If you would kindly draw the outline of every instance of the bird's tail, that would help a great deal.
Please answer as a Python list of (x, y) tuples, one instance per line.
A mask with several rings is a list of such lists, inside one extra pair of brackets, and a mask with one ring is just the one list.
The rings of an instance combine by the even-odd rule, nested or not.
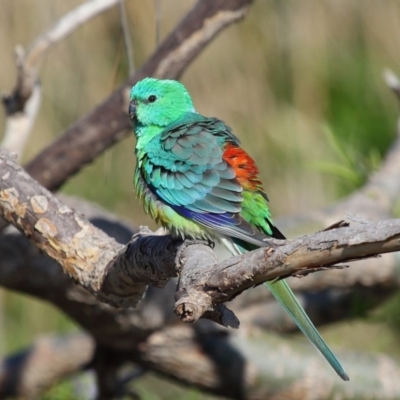
[[(348, 381), (349, 378), (340, 363), (323, 339), (290, 288), (288, 283), (284, 280), (266, 282), (265, 284), (279, 303), (280, 303), (296, 324), (306, 337), (310, 340), (326, 359), (336, 372), (343, 380)], [(222, 241), (231, 253), (235, 255), (241, 254), (254, 248), (256, 246), (249, 247), (249, 244), (234, 238), (223, 238)], [(276, 228), (276, 236), (283, 238), (285, 237)]]
[(265, 284), (279, 303), (281, 304), (306, 337), (310, 340), (321, 353), (340, 377), (347, 382), (349, 378), (338, 360), (325, 342), (308, 316), (296, 298), (291, 289), (285, 280), (279, 280), (281, 281), (267, 282)]

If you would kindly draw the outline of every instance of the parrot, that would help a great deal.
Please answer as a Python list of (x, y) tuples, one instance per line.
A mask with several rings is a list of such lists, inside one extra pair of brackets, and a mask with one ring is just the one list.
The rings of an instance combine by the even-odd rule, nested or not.
[[(223, 243), (234, 256), (266, 245), (265, 238), (286, 239), (273, 222), (268, 204), (269, 200), (259, 177), (259, 171), (255, 162), (241, 146), (239, 140), (221, 119), (203, 116), (195, 109), (192, 98), (184, 85), (176, 80), (147, 77), (137, 82), (131, 89), (129, 100), (129, 116), (133, 124), (136, 138), (135, 153), (137, 161), (133, 178), (137, 195), (149, 215), (176, 237), (215, 241)], [(275, 280), (264, 283), (303, 333), (320, 352), (340, 377), (346, 382), (349, 378), (342, 366), (316, 329), (285, 280)]]

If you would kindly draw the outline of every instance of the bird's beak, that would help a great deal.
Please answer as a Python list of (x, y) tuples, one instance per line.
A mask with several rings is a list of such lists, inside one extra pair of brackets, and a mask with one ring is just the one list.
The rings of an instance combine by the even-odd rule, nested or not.
[(132, 100), (129, 104), (129, 116), (131, 120), (133, 120), (135, 116), (136, 112), (136, 103), (133, 101)]

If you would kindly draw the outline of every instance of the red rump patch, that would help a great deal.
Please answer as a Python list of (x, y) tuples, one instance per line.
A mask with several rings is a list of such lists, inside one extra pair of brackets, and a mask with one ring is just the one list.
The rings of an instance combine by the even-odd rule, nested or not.
[(262, 190), (262, 184), (258, 176), (259, 171), (254, 161), (244, 150), (237, 146), (231, 143), (227, 143), (222, 157), (234, 170), (236, 174), (236, 179), (241, 185), (244, 189), (255, 190)]

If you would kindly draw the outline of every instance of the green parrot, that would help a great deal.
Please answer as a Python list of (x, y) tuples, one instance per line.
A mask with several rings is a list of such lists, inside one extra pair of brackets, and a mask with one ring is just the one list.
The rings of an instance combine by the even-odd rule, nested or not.
[[(286, 239), (273, 223), (268, 205), (268, 198), (259, 179), (259, 171), (254, 161), (240, 146), (240, 142), (224, 122), (216, 118), (206, 117), (198, 113), (194, 107), (190, 94), (182, 84), (176, 81), (145, 78), (133, 87), (130, 94), (129, 114), (133, 123), (137, 141), (135, 151), (137, 159), (134, 180), (138, 196), (144, 205), (145, 210), (174, 236), (221, 241), (235, 255), (266, 245), (264, 239), (269, 237)], [(305, 335), (316, 347), (343, 380), (349, 380), (348, 376), (299, 303), (285, 280), (264, 283)]]

